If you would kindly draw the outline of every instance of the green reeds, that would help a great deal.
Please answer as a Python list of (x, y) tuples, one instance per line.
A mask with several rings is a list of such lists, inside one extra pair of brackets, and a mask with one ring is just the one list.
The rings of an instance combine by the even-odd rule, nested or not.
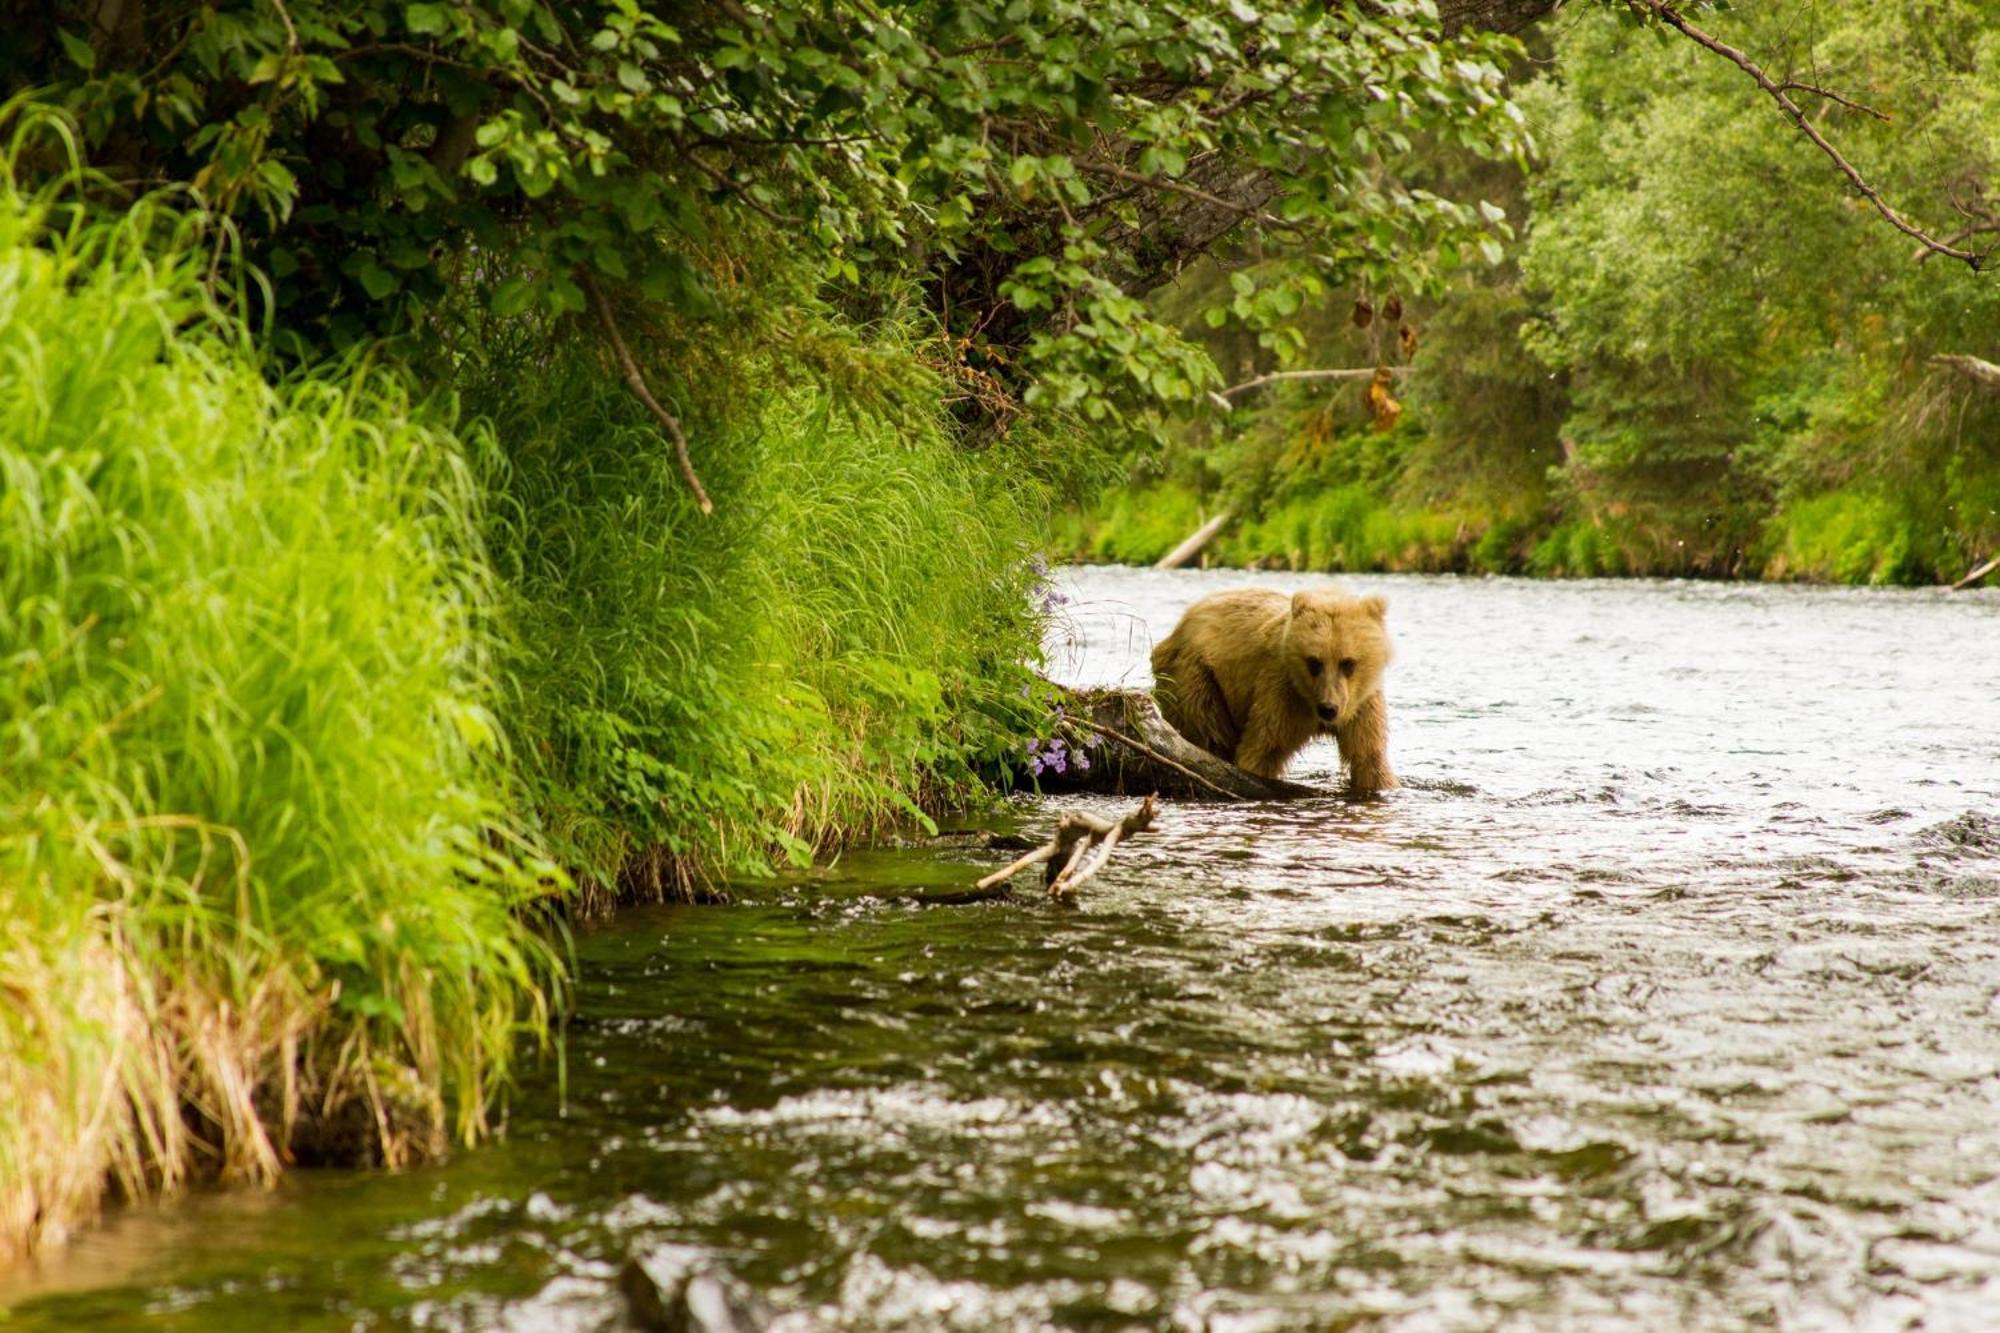
[[(1027, 733), (1026, 670), (1039, 636), (1029, 597), (1032, 490), (948, 440), (934, 407), (883, 413), (835, 410), (810, 374), (749, 348), (728, 348), (729, 384), (675, 392), (693, 407), (689, 428), (716, 513), (698, 513), (654, 424), (609, 373), (592, 341), (529, 337), (516, 359), (489, 360), (460, 380), (468, 407), (506, 424), (494, 470), (493, 552), (504, 574), (510, 632), (510, 716), (545, 837), (596, 900), (690, 896), (715, 874), (760, 874), (778, 853), (802, 861), (813, 849), (913, 817), (973, 788), (975, 770), (996, 764)], [(874, 350), (894, 361), (895, 349), (885, 337)]]
[(271, 383), (245, 329), (208, 301), (215, 254), (170, 207), (143, 203), (117, 221), (84, 222), (58, 192), (24, 193), (0, 161), (0, 1257), (91, 1214), (109, 1180), (136, 1194), (197, 1174), (266, 1179), (297, 1151), (398, 1159), (481, 1131), (526, 1032), (544, 1032), (556, 972), (549, 947), (515, 910), (552, 881), (509, 822), (509, 763), (492, 713), (491, 582), (481, 547), (478, 494), (455, 437), (423, 419), (392, 377), (350, 365)]

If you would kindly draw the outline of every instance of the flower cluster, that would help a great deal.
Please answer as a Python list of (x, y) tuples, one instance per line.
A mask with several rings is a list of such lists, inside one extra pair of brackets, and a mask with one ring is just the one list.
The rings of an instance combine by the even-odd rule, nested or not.
[(1061, 735), (1046, 741), (1038, 739), (1029, 740), (1026, 751), (1031, 773), (1037, 776), (1046, 771), (1064, 775), (1072, 766), (1080, 773), (1088, 771), (1091, 765), (1088, 755), (1083, 747), (1070, 745)]
[(1033, 590), (1039, 614), (1050, 615), (1058, 608), (1068, 604), (1071, 599), (1056, 587), (1050, 566), (1042, 555), (1037, 554), (1030, 557), (1029, 568), (1034, 578)]

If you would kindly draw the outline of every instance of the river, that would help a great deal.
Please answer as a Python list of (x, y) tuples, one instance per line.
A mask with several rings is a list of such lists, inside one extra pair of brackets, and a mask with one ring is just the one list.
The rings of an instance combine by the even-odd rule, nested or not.
[[(809, 874), (742, 890), (734, 907), (636, 909), (584, 934), (564, 1090), (548, 1066), (516, 1097), (507, 1140), (404, 1175), (300, 1171), (272, 1192), (220, 1191), (132, 1210), (0, 1285), (15, 1328), (609, 1327), (622, 1309), (613, 1276), (628, 1256), (719, 1261), (783, 1311), (781, 1327), (870, 1329), (1991, 1328), (2000, 1312), (2000, 593), (1372, 576), (1347, 583), (1390, 597), (1392, 754), (1408, 787), (1372, 804), (1173, 805), (1065, 910), (1040, 900), (922, 909), (868, 898), (887, 887), (959, 887), (1006, 857), (969, 839), (939, 848), (851, 852)], [(1203, 591), (1296, 576), (1072, 569), (1051, 665), (1070, 681), (1144, 683), (1149, 645)], [(1029, 799), (999, 822), (1038, 835), (1056, 811)], [(1293, 777), (1331, 780), (1331, 744), (1302, 754)]]

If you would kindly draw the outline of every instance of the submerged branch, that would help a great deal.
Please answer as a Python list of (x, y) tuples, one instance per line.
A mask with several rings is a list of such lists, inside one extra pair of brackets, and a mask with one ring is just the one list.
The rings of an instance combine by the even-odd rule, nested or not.
[[(1139, 807), (1115, 822), (1084, 812), (1069, 812), (1060, 817), (1050, 841), (980, 880), (971, 892), (949, 896), (952, 901), (982, 901), (988, 896), (1005, 895), (1005, 881), (1033, 864), (1046, 864), (1045, 883), (1052, 898), (1073, 899), (1079, 887), (1102, 870), (1121, 841), (1149, 830), (1158, 811), (1157, 795), (1148, 795)], [(931, 902), (947, 901), (946, 895), (928, 897)]]

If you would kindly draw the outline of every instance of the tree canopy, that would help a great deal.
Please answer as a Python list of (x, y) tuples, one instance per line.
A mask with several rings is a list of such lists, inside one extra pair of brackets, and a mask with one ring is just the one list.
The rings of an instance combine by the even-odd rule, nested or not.
[(495, 314), (582, 314), (588, 279), (686, 319), (711, 313), (728, 252), (752, 232), (807, 255), (836, 296), (864, 312), (918, 284), (947, 335), (955, 371), (1098, 420), (1199, 393), (1207, 363), (1150, 318), (1138, 297), (1223, 240), (1252, 248), (1278, 240), (1295, 260), (1225, 302), (1227, 319), (1271, 324), (1358, 274), (1394, 271), (1412, 285), (1494, 255), (1508, 230), (1496, 211), (1420, 189), (1403, 174), (1419, 141), (1443, 141), (1488, 157), (1521, 153), (1527, 141), (1501, 83), (1513, 41), (1466, 23), (1515, 23), (1548, 5), (1395, 0), (1304, 8), (1235, 0), (1009, 0), (891, 5), (868, 0), (716, 0), (558, 4), (521, 0), (240, 0), (98, 0), (77, 10), (12, 3), (0, 87), (51, 89), (84, 127), (92, 163), (129, 191), (176, 183), (239, 229), (250, 258), (270, 276), (278, 322), (308, 346), (336, 346), (421, 325), (451, 290), (472, 283)]

